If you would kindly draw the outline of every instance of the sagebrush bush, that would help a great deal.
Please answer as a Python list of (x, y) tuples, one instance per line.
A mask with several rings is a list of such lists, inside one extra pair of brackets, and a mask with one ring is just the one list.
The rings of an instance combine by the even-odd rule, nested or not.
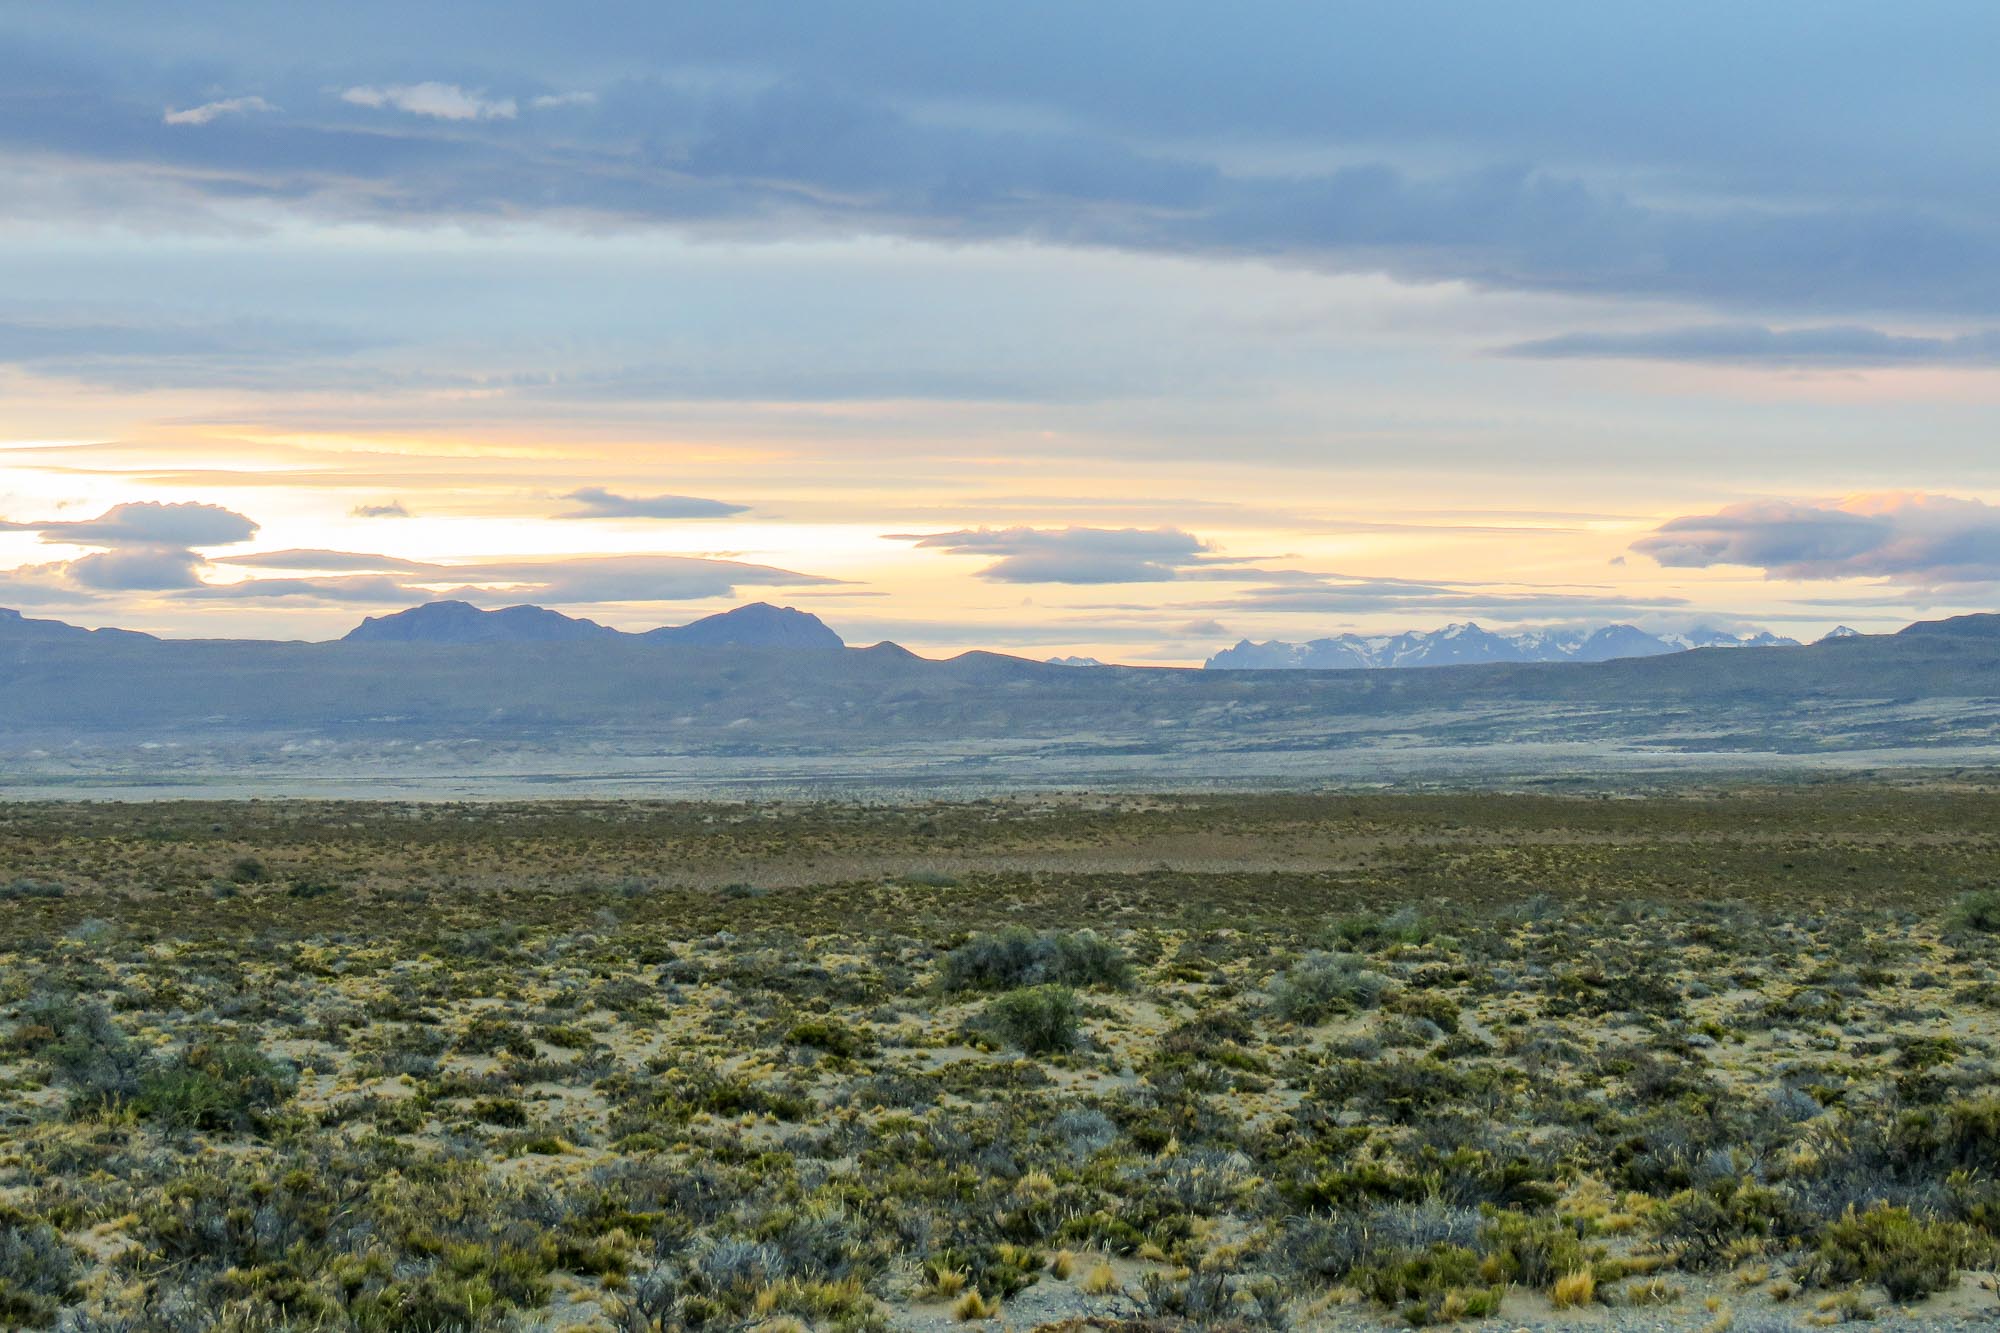
[(1983, 1248), (1990, 1256), (1991, 1246), (1977, 1247), (1968, 1229), (1959, 1224), (1919, 1219), (1903, 1208), (1879, 1205), (1859, 1213), (1851, 1212), (1824, 1228), (1806, 1275), (1820, 1283), (1868, 1283), (1882, 1286), (1893, 1301), (1910, 1302), (1954, 1285), (1958, 1271)]
[(28, 1053), (38, 1056), (51, 1081), (69, 1091), (72, 1105), (79, 1110), (98, 1109), (128, 1101), (138, 1090), (144, 1059), (102, 1005), (65, 992), (52, 992), (33, 996), (22, 1008), (22, 1022), (15, 1039)]
[(1744, 1243), (1765, 1241), (1792, 1234), (1799, 1224), (1785, 1198), (1770, 1188), (1725, 1179), (1702, 1189), (1687, 1190), (1673, 1195), (1651, 1215), (1651, 1225), (1660, 1240), (1676, 1249), (1682, 1267), (1693, 1270), (1711, 1269), (1726, 1264)]
[(0, 1328), (40, 1327), (53, 1323), (60, 1304), (69, 1297), (80, 1270), (77, 1253), (48, 1222), (0, 1204)]
[(1972, 890), (1960, 895), (1953, 905), (1948, 921), (1950, 927), (1958, 930), (2000, 934), (2000, 889)]
[(946, 989), (954, 992), (972, 990), (1000, 991), (1045, 984), (1123, 989), (1131, 984), (1131, 964), (1122, 951), (1092, 930), (1035, 933), (1022, 926), (978, 935), (944, 956), (941, 977)]
[(1073, 1049), (1079, 1037), (1079, 1011), (1075, 992), (1062, 985), (1041, 985), (1019, 988), (996, 997), (986, 1005), (980, 1016), (981, 1026), (1009, 1044), (1031, 1054), (1053, 1053)]
[(1285, 1021), (1307, 1024), (1321, 1023), (1335, 1015), (1372, 1007), (1378, 1003), (1387, 985), (1387, 979), (1365, 967), (1358, 956), (1315, 951), (1298, 960), (1272, 981), (1269, 989), (1272, 1011)]
[(175, 1128), (230, 1132), (251, 1127), (258, 1116), (292, 1097), (298, 1079), (295, 1070), (268, 1057), (248, 1043), (203, 1044), (154, 1063), (143, 1072), (131, 1105), (138, 1114)]
[(1587, 1271), (1598, 1255), (1585, 1245), (1574, 1226), (1552, 1217), (1532, 1217), (1508, 1211), (1497, 1215), (1484, 1229), (1482, 1241), (1508, 1280), (1546, 1292), (1567, 1276), (1580, 1270)]

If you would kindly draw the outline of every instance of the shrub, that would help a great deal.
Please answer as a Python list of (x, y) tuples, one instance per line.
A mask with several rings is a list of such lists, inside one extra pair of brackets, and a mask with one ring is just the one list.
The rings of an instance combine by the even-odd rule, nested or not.
[(1295, 963), (1270, 984), (1272, 1010), (1284, 1021), (1308, 1024), (1322, 1023), (1337, 1013), (1351, 1012), (1377, 1004), (1387, 983), (1381, 975), (1365, 969), (1356, 956), (1314, 951)]
[(131, 1105), (140, 1115), (182, 1130), (229, 1131), (252, 1127), (258, 1115), (288, 1099), (296, 1089), (297, 1074), (245, 1042), (197, 1046), (153, 1065), (142, 1076)]
[(2000, 1157), (2000, 1095), (1986, 1095), (1959, 1099), (1939, 1107), (1918, 1108), (1904, 1113), (1890, 1128), (1883, 1149), (1886, 1156), (1903, 1170), (1917, 1175), (1942, 1174), (1959, 1169), (1985, 1170)]
[(1481, 1258), (1469, 1248), (1440, 1244), (1419, 1252), (1405, 1252), (1387, 1257), (1356, 1274), (1358, 1288), (1379, 1303), (1396, 1309), (1410, 1325), (1420, 1326), (1462, 1318), (1481, 1318), (1497, 1313), (1504, 1288), (1487, 1282), (1481, 1272)]
[(1041, 985), (1017, 989), (997, 997), (987, 1005), (980, 1017), (980, 1025), (1011, 1045), (1031, 1054), (1049, 1053), (1071, 1049), (1076, 1043), (1079, 1033), (1079, 1016), (1075, 992), (1062, 985)]
[(1285, 1230), (1283, 1252), (1291, 1269), (1329, 1283), (1345, 1282), (1358, 1269), (1366, 1269), (1384, 1255), (1421, 1252), (1440, 1246), (1470, 1249), (1479, 1237), (1481, 1222), (1477, 1211), (1430, 1202), (1376, 1206), (1362, 1210), (1313, 1211), (1291, 1219)]
[(45, 899), (60, 899), (66, 895), (66, 887), (59, 883), (24, 877), (16, 879), (4, 886), (0, 886), (0, 901), (11, 901), (34, 898)]
[(1893, 1300), (1907, 1303), (1953, 1285), (1959, 1268), (1973, 1258), (1974, 1248), (1967, 1230), (1960, 1225), (1915, 1218), (1907, 1209), (1878, 1205), (1860, 1213), (1850, 1212), (1822, 1230), (1819, 1247), (1809, 1267), (1810, 1277), (1822, 1283), (1864, 1282), (1881, 1285)]
[(2000, 933), (2000, 889), (1989, 889), (1966, 892), (1956, 900), (1947, 921), (1952, 929), (1988, 933)]
[(460, 1053), (486, 1055), (504, 1053), (523, 1059), (535, 1057), (538, 1049), (531, 1035), (519, 1024), (488, 1015), (482, 1015), (471, 1020), (451, 1048)]
[(836, 1019), (814, 1018), (796, 1023), (786, 1034), (785, 1040), (788, 1044), (815, 1048), (838, 1058), (850, 1059), (866, 1053), (874, 1047), (868, 1033), (854, 1028)]
[(1395, 1012), (1428, 1021), (1445, 1034), (1457, 1034), (1461, 1026), (1460, 1006), (1453, 997), (1433, 991), (1411, 991), (1398, 996), (1389, 1007)]
[(22, 1025), (15, 1038), (28, 1052), (39, 1056), (52, 1082), (69, 1090), (73, 1106), (80, 1110), (101, 1108), (128, 1100), (138, 1089), (143, 1059), (101, 1005), (66, 994), (46, 994), (30, 1000), (22, 1009)]
[(955, 992), (971, 990), (1001, 991), (1046, 984), (1080, 987), (1101, 986), (1122, 990), (1131, 984), (1131, 965), (1122, 951), (1092, 931), (1034, 933), (1021, 926), (994, 933), (982, 933), (944, 956), (941, 979), (946, 990)]
[(1795, 1223), (1783, 1199), (1772, 1189), (1725, 1180), (1703, 1190), (1686, 1190), (1668, 1199), (1651, 1217), (1654, 1232), (1663, 1242), (1678, 1249), (1681, 1266), (1691, 1269), (1711, 1268), (1726, 1263), (1744, 1242), (1760, 1241), (1790, 1233)]
[(1552, 1217), (1530, 1217), (1511, 1212), (1498, 1214), (1488, 1225), (1483, 1238), (1499, 1268), (1509, 1280), (1539, 1290), (1549, 1291), (1578, 1270), (1588, 1271), (1596, 1256), (1586, 1248), (1574, 1227)]
[(1373, 950), (1397, 944), (1426, 944), (1435, 933), (1415, 907), (1406, 906), (1385, 917), (1372, 913), (1364, 913), (1344, 918), (1333, 924), (1333, 935), (1350, 948)]
[(53, 1323), (60, 1304), (71, 1295), (79, 1270), (76, 1253), (47, 1222), (0, 1204), (0, 1327), (40, 1327)]
[(525, 1128), (529, 1123), (529, 1114), (521, 1102), (512, 1098), (490, 1097), (476, 1099), (470, 1110), (472, 1117), (482, 1123), (505, 1128)]

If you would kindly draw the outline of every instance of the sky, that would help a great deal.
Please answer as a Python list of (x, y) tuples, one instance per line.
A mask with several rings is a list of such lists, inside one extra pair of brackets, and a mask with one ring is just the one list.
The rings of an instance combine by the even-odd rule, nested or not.
[(361, 618), (449, 595), (492, 607), (529, 601), (629, 629), (676, 623), (759, 599), (814, 611), (851, 641), (1189, 665), (1231, 642), (1479, 624), (1765, 627), (1797, 637), (2000, 607), (2000, 84), (1989, 73), (2000, 9), (1965, 3), (1241, 3), (758, 3), (44, 5), (0, 0), (0, 607), (178, 636), (335, 637)]

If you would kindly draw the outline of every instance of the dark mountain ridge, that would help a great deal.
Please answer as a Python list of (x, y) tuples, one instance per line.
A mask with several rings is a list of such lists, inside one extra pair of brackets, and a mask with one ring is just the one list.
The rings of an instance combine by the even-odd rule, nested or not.
[(1356, 671), (1247, 671), (1119, 667), (1085, 670), (981, 651), (935, 661), (890, 644), (799, 653), (739, 642), (618, 634), (544, 641), (275, 643), (56, 632), (0, 617), (0, 757), (15, 774), (53, 767), (65, 782), (113, 766), (148, 774), (201, 772), (239, 783), (268, 772), (344, 773), (363, 788), (395, 771), (448, 772), (474, 784), (523, 765), (588, 776), (620, 763), (694, 782), (750, 771), (929, 774), (938, 781), (990, 781), (1028, 771), (1050, 781), (1088, 781), (1108, 772), (1157, 786), (1261, 773), (1368, 774), (1379, 764), (1521, 764), (1580, 763), (1598, 755), (1980, 754), (2000, 750), (2000, 615), (1896, 634), (1848, 636), (1809, 646), (1696, 650), (1598, 663), (1513, 663)]
[(841, 637), (812, 614), (759, 602), (750, 604), (681, 625), (631, 633), (536, 606), (520, 605), (488, 611), (463, 601), (445, 599), (379, 617), (368, 617), (341, 639), (348, 643), (476, 644), (481, 643), (565, 643), (628, 639), (710, 646), (730, 644), (788, 649), (837, 649), (845, 646)]

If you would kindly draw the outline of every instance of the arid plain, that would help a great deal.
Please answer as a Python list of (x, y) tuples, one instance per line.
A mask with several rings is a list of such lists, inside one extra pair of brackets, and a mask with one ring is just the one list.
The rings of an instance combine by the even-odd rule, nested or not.
[(1625, 798), (1486, 794), (1002, 800), (924, 806), (653, 804), (406, 805), (254, 803), (6, 806), (0, 829), (0, 1323), (85, 1330), (550, 1328), (1371, 1327), (1496, 1318), (1501, 1325), (1773, 1329), (1850, 1320), (1993, 1320), (1999, 1158), (2000, 790), (1941, 779), (1907, 786), (1728, 787)]

